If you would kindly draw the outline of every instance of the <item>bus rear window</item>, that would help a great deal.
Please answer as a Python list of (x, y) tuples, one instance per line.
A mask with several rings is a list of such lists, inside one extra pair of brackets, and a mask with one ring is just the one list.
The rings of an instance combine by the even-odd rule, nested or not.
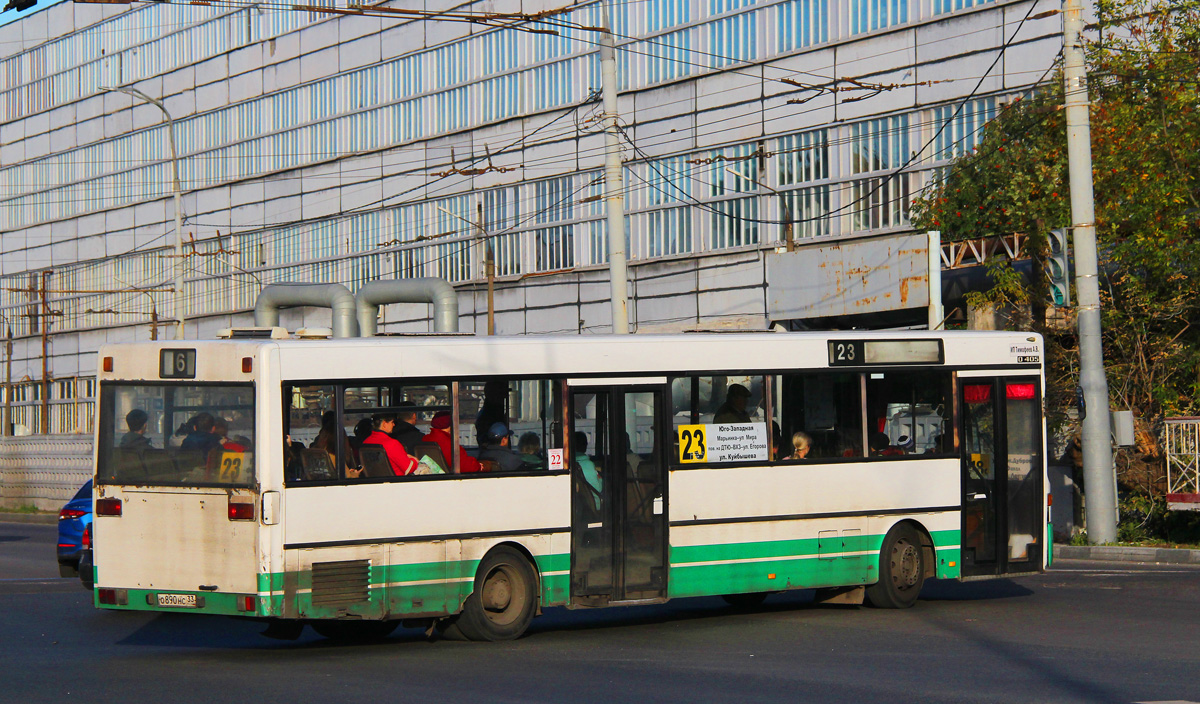
[(252, 385), (103, 383), (100, 398), (97, 482), (112, 484), (226, 486), (246, 486), (254, 483), (254, 391)]

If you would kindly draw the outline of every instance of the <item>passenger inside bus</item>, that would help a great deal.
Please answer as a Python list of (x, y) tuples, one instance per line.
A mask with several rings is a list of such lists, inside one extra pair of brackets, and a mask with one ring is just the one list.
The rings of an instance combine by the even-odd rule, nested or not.
[(751, 418), (746, 408), (752, 392), (744, 386), (736, 383), (729, 386), (724, 404), (717, 409), (713, 419), (713, 423), (751, 423)]
[[(452, 450), (452, 440), (450, 431), (451, 425), (451, 416), (449, 411), (441, 411), (435, 414), (431, 422), (431, 431), (422, 438), (425, 441), (436, 443), (442, 452), (443, 456), (449, 461), (453, 457)], [(488, 466), (471, 456), (460, 446), (459, 451), (459, 473), (470, 473), (488, 471)]]
[(793, 461), (806, 459), (811, 449), (812, 443), (812, 439), (809, 435), (802, 431), (797, 431), (792, 437), (793, 453), (784, 459)]
[(418, 418), (416, 406), (412, 401), (401, 401), (396, 415), (397, 419), (394, 429), (389, 435), (401, 443), (409, 454), (414, 454), (417, 443), (422, 442), (424, 433), (415, 425)]
[(383, 412), (372, 415), (372, 432), (364, 442), (364, 447), (370, 445), (377, 445), (383, 449), (394, 475), (401, 476), (412, 474), (417, 470), (419, 463), (417, 459), (410, 456), (399, 441), (392, 438), (389, 434), (394, 428), (396, 420), (395, 415), (389, 412)]
[(493, 423), (483, 437), (483, 446), (478, 455), (478, 459), (482, 461), (490, 461), (495, 463), (497, 471), (520, 471), (527, 468), (525, 463), (518, 454), (513, 451), (510, 445), (511, 441), (511, 433), (505, 423)]
[(335, 467), (337, 463), (336, 457), (339, 440), (341, 445), (344, 458), (344, 468), (345, 476), (349, 478), (356, 478), (361, 475), (361, 471), (357, 466), (357, 460), (343, 429), (338, 426), (335, 412), (331, 410), (324, 412), (321, 417), (321, 427), (309, 451), (320, 451), (328, 455), (330, 467)]
[(574, 463), (578, 468), (586, 484), (591, 499), (590, 503), (597, 512), (601, 509), (603, 493), (603, 478), (600, 473), (599, 469), (587, 454), (588, 444), (588, 439), (585, 433), (581, 431), (575, 431), (572, 436), (572, 448), (574, 455)]
[(139, 451), (152, 447), (150, 440), (145, 435), (147, 430), (148, 414), (140, 409), (133, 409), (126, 416), (126, 422), (129, 429), (121, 439), (119, 445), (120, 449)]
[(541, 439), (536, 432), (530, 431), (522, 434), (519, 439), (517, 451), (519, 456), (526, 465), (537, 466), (543, 465), (543, 455), (541, 447)]
[(213, 431), (215, 419), (211, 413), (201, 412), (192, 417), (181, 429), (187, 433), (180, 447), (181, 451), (189, 451), (198, 452), (201, 457), (207, 457), (211, 451), (218, 448), (220, 444), (216, 435)]

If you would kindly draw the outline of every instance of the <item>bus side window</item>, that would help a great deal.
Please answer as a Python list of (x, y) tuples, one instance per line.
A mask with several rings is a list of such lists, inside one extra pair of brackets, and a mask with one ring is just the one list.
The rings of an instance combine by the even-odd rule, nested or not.
[(867, 381), (867, 411), (871, 456), (898, 457), (908, 455), (942, 455), (952, 450), (944, 440), (951, 427), (949, 416), (951, 409), (950, 372), (935, 371), (931, 372), (894, 372), (869, 374)]
[(491, 379), (459, 382), (458, 410), (460, 427), (458, 440), (470, 455), (484, 461), (490, 472), (514, 472), (564, 470), (566, 466), (550, 467), (548, 450), (562, 448), (562, 440), (557, 419), (561, 417), (560, 382), (544, 379)]
[(862, 439), (860, 375), (853, 373), (780, 374), (778, 409), (785, 456), (791, 451), (791, 438), (798, 432), (803, 432), (812, 440), (806, 459), (829, 459), (862, 457)]

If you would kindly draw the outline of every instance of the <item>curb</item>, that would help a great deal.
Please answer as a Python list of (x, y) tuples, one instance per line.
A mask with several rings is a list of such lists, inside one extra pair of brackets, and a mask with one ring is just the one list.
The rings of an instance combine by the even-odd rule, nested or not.
[(1053, 545), (1053, 556), (1055, 560), (1066, 559), (1160, 563), (1183, 564), (1200, 564), (1200, 550), (1125, 546), (1085, 546)]
[(0, 512), (0, 523), (6, 522), (11, 523), (22, 523), (43, 524), (52, 525), (57, 524), (58, 520), (57, 514), (49, 513), (38, 513), (34, 514), (26, 513), (10, 513)]

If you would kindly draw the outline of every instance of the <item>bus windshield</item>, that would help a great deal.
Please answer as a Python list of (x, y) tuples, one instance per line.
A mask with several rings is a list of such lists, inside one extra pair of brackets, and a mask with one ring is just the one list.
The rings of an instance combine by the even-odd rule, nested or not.
[(222, 486), (246, 486), (254, 484), (254, 388), (248, 384), (157, 384), (109, 382), (102, 384), (100, 398), (97, 482), (112, 484)]

